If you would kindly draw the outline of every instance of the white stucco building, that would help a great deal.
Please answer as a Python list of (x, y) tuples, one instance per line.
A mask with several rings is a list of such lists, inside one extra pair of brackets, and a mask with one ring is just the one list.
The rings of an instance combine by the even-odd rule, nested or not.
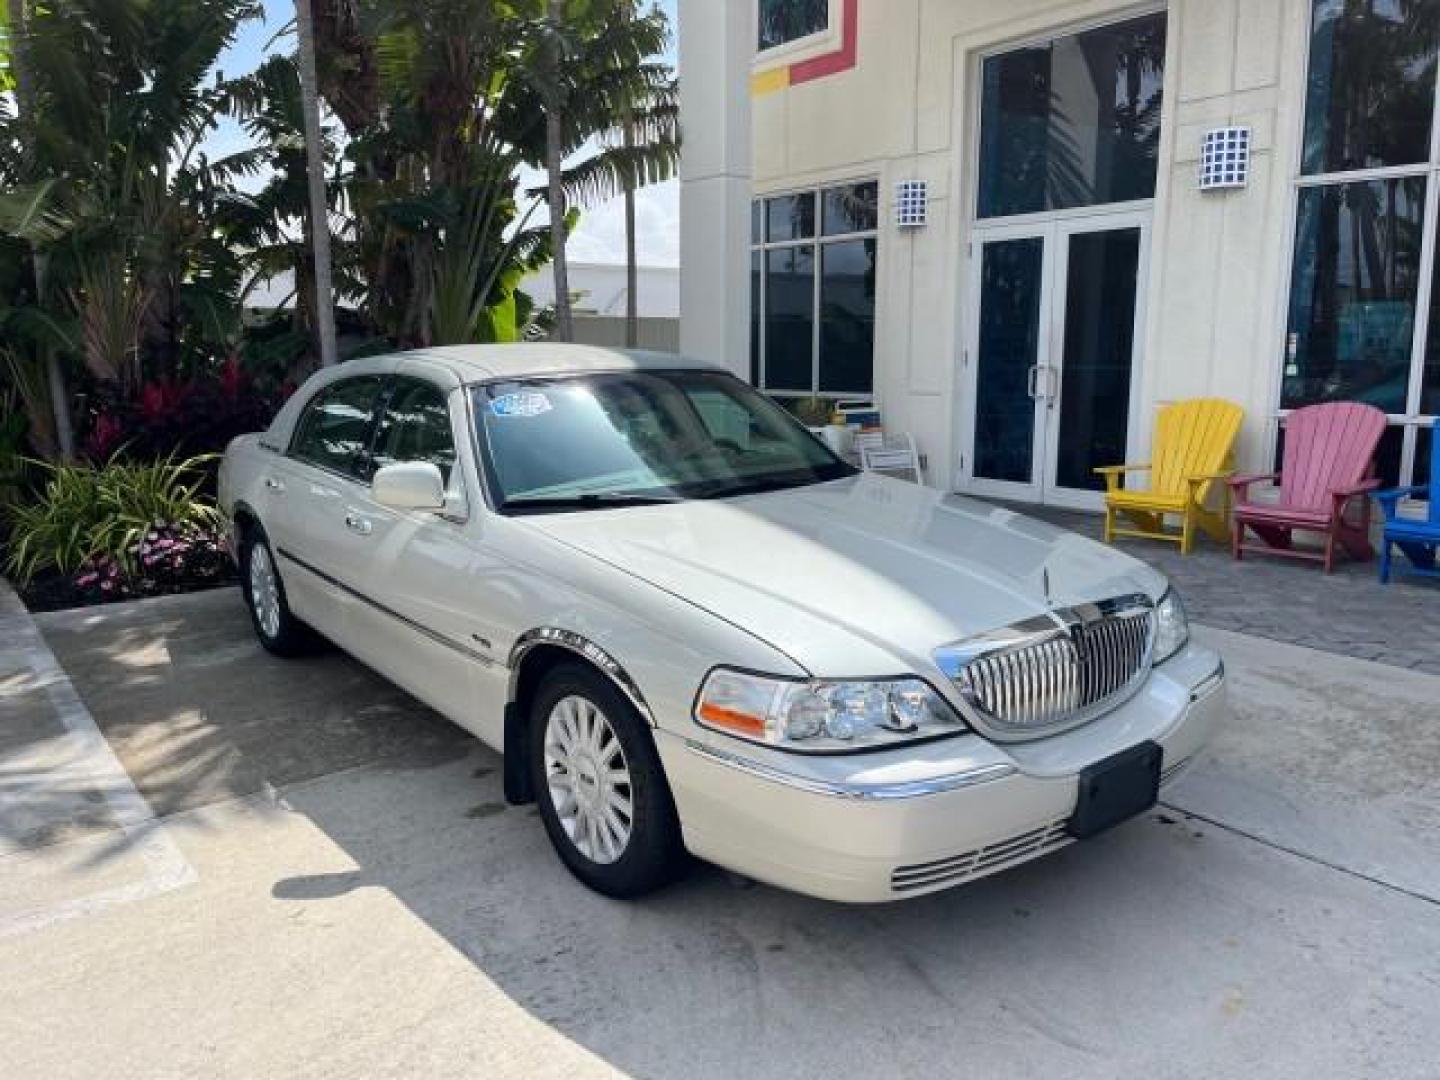
[[(1424, 480), (1431, 417), (1440, 412), (1440, 319), (1431, 331), (1440, 177), (1440, 126), (1435, 123), (1440, 0), (1172, 0), (1168, 4), (1073, 0), (681, 0), (681, 41), (687, 146), (682, 223), (682, 348), (725, 361), (777, 395), (873, 395), (890, 427), (912, 431), (929, 461), (931, 482), (958, 490), (1081, 506), (1095, 502), (1093, 465), (1146, 460), (1156, 404), (1197, 394), (1227, 397), (1247, 408), (1240, 466), (1269, 471), (1284, 410), (1328, 398), (1371, 401), (1392, 416), (1380, 463), (1388, 481)], [(1249, 163), (1243, 185), (1202, 190), (1200, 159), (1207, 135), (1225, 128), (1234, 165)], [(899, 185), (918, 181), (924, 224), (899, 224)]]

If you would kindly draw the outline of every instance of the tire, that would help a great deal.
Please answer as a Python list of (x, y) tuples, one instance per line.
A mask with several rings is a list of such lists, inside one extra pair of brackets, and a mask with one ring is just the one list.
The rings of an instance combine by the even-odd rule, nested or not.
[(619, 899), (639, 898), (673, 881), (684, 868), (685, 860), (674, 802), (649, 729), (633, 705), (603, 675), (582, 664), (562, 664), (545, 675), (536, 692), (529, 717), (529, 757), (535, 794), (545, 829), (560, 858), (573, 875), (594, 891)]
[(255, 634), (264, 648), (275, 655), (287, 658), (301, 657), (312, 651), (315, 644), (314, 633), (291, 613), (276, 560), (263, 529), (257, 524), (244, 529), (241, 541), (239, 565), (242, 592)]

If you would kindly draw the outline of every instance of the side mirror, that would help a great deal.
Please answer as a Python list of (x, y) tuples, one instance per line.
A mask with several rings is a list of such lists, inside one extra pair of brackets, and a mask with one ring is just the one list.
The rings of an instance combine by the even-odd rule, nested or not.
[(384, 466), (373, 475), (371, 486), (373, 499), (381, 505), (394, 510), (441, 511), (446, 506), (444, 478), (436, 464), (425, 462), (408, 462)]

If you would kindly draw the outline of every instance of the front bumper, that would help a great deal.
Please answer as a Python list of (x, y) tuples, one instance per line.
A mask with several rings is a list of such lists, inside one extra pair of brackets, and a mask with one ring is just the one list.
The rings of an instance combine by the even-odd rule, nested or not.
[(661, 756), (674, 793), (687, 847), (697, 856), (756, 879), (802, 893), (843, 902), (882, 902), (928, 893), (969, 881), (1034, 858), (1073, 842), (1064, 828), (1076, 805), (1079, 773), (1087, 766), (1149, 739), (1164, 749), (1162, 784), (1173, 779), (1206, 743), (1227, 710), (1223, 665), (1215, 652), (1192, 645), (1152, 673), (1140, 694), (1084, 727), (1030, 743), (1000, 746), (973, 735), (888, 753), (809, 759), (764, 750), (719, 737), (703, 741), (658, 731)]

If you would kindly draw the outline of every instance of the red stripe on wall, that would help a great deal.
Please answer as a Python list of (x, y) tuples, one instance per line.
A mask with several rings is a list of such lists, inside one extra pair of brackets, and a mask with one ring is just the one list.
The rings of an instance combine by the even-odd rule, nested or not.
[(859, 0), (844, 0), (843, 15), (842, 42), (838, 51), (791, 65), (790, 80), (792, 85), (810, 81), (852, 69), (856, 66), (858, 53), (858, 12)]

